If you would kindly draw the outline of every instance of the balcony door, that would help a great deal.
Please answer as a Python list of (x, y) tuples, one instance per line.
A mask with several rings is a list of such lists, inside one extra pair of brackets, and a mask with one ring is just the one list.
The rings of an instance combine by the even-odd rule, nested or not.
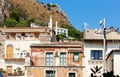
[(12, 66), (7, 66), (7, 71), (8, 75), (11, 75), (12, 73)]
[(53, 53), (51, 52), (46, 52), (46, 66), (52, 66), (53, 64)]
[(8, 45), (7, 47), (6, 58), (9, 59), (13, 59), (13, 46), (12, 45)]

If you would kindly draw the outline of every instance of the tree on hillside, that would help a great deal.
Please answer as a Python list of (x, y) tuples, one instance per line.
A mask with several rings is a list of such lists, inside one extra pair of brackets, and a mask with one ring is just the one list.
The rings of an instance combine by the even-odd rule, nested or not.
[(8, 27), (15, 27), (15, 26), (18, 22), (14, 19), (10, 18), (7, 18), (5, 22), (5, 25)]
[(69, 25), (62, 24), (61, 27), (64, 28), (68, 29), (68, 35), (71, 37), (75, 38), (75, 40), (80, 41), (82, 37), (82, 34), (84, 34), (72, 26), (67, 26)]

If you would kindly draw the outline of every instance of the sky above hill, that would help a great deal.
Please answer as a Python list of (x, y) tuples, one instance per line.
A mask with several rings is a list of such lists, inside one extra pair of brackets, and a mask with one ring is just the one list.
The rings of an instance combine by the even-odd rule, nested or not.
[(46, 4), (49, 3), (59, 4), (62, 10), (65, 11), (68, 17), (69, 18), (72, 25), (79, 30), (82, 31), (84, 30), (83, 24), (85, 23), (87, 24), (87, 28), (90, 29), (95, 29), (100, 27), (99, 22), (101, 20), (104, 18), (106, 18), (106, 26), (109, 27), (113, 26), (114, 27), (120, 28), (120, 0), (37, 0)]

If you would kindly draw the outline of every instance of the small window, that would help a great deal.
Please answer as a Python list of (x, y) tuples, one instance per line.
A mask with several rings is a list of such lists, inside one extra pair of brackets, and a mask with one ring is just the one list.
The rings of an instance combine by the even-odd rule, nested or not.
[(74, 52), (73, 55), (73, 61), (77, 61), (78, 63), (79, 59), (79, 52)]
[(25, 36), (25, 33), (22, 33), (22, 36)]
[(52, 66), (53, 64), (53, 53), (49, 52), (47, 52), (46, 55), (46, 66)]
[(102, 50), (91, 50), (91, 59), (94, 60), (102, 60)]
[(56, 73), (56, 71), (54, 70), (46, 70), (46, 77), (55, 77)]
[(60, 53), (60, 64), (61, 66), (65, 66), (66, 64), (66, 53)]
[(68, 74), (69, 76), (67, 77), (76, 77), (76, 73), (73, 72), (72, 74), (72, 72)]

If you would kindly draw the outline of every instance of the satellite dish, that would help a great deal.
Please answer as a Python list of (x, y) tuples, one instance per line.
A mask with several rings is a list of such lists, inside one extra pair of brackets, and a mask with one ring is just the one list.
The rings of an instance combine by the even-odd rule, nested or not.
[(99, 23), (100, 25), (101, 27), (103, 23), (101, 19)]
[(88, 30), (87, 29), (88, 24), (87, 23), (83, 23), (84, 30)]

